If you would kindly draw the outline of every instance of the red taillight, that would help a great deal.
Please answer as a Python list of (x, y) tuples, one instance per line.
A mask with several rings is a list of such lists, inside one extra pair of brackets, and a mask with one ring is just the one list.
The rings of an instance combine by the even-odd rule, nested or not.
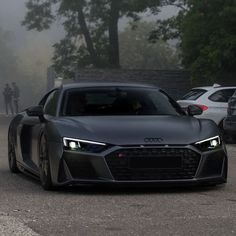
[(196, 105), (201, 108), (202, 111), (204, 111), (208, 110), (208, 107), (204, 105)]

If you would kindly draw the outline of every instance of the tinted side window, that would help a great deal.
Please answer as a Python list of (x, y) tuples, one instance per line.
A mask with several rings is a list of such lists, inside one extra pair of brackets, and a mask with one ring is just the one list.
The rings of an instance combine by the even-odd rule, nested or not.
[(209, 101), (210, 100), (214, 102), (228, 103), (229, 99), (231, 98), (235, 91), (235, 89), (223, 89), (225, 90), (221, 90), (216, 92), (209, 97)]
[(52, 115), (50, 116), (55, 116), (56, 114), (57, 104), (59, 95), (59, 91), (57, 90), (56, 90), (52, 92), (48, 97), (46, 101), (44, 106), (44, 110), (45, 114)]
[(40, 101), (38, 105), (43, 106), (44, 107), (47, 101), (49, 96), (54, 92), (57, 90), (55, 89), (51, 91), (44, 95), (42, 99)]

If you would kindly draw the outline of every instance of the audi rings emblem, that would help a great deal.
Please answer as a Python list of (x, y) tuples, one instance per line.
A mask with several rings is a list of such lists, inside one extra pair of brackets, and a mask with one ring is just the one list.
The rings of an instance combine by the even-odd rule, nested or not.
[(162, 138), (145, 138), (144, 141), (146, 143), (160, 143), (164, 141)]

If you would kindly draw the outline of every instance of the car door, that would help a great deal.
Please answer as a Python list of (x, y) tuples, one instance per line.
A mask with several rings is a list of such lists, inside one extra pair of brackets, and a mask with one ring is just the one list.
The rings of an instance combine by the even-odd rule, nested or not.
[(230, 88), (227, 89), (221, 89), (212, 94), (208, 99), (209, 99), (209, 106), (208, 115), (210, 115), (212, 120), (213, 120), (218, 124), (220, 124), (223, 119), (227, 116), (228, 104), (229, 101), (236, 89)]
[[(29, 117), (26, 112), (25, 115), (21, 123), (20, 132), (20, 137), (21, 149), (22, 157), (23, 161), (27, 167), (28, 167), (33, 171), (37, 172), (38, 170), (38, 147), (40, 136), (44, 127), (45, 123), (40, 121), (41, 120), (37, 117)], [(57, 103), (59, 93), (58, 89), (55, 89), (44, 96), (44, 97), (39, 104), (39, 105), (43, 106), (45, 115), (47, 119), (51, 119), (52, 117), (56, 115)]]

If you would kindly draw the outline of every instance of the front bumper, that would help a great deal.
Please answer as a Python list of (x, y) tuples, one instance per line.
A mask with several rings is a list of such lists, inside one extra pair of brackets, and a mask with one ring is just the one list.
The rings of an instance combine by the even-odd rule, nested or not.
[[(193, 146), (159, 147), (114, 147), (99, 154), (92, 154), (69, 151), (63, 151), (60, 157), (54, 155), (51, 166), (52, 178), (53, 184), (57, 186), (73, 185), (88, 184), (122, 186), (171, 186), (191, 185), (214, 184), (219, 184), (226, 183), (227, 179), (227, 155), (224, 148), (212, 151), (202, 153)], [(132, 164), (132, 158), (146, 158), (151, 161), (153, 166), (146, 166), (146, 163), (140, 162), (138, 166)], [(175, 158), (181, 159), (181, 166), (173, 166), (178, 164), (175, 160)], [(162, 158), (161, 162), (156, 163), (153, 157), (157, 158), (161, 156)], [(165, 157), (170, 159), (168, 162), (163, 161)], [(170, 167), (169, 162), (171, 162)]]

